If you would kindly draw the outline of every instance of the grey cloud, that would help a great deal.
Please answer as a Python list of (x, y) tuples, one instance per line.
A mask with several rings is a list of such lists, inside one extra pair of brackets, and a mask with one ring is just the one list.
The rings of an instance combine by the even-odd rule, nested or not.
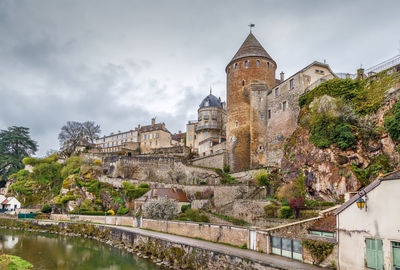
[(39, 155), (44, 155), (49, 148), (58, 148), (57, 135), (62, 125), (69, 120), (83, 121), (93, 120), (101, 125), (104, 134), (114, 131), (133, 128), (138, 124), (147, 124), (154, 115), (172, 131), (183, 130), (187, 121), (196, 118), (199, 103), (208, 93), (211, 85), (215, 94), (225, 100), (225, 66), (236, 52), (248, 33), (247, 25), (251, 22), (257, 24), (254, 33), (278, 64), (278, 73), (283, 69), (288, 76), (315, 60), (322, 61), (326, 59), (334, 71), (354, 72), (359, 65), (370, 66), (397, 53), (400, 2), (393, 0), (378, 4), (374, 1), (316, 1), (312, 0), (268, 1), (263, 0), (189, 1), (184, 0), (130, 1), (82, 0), (58, 1), (46, 0), (30, 1), (0, 0), (0, 130), (12, 125), (23, 125), (31, 128), (33, 137), (39, 141), (40, 147)]

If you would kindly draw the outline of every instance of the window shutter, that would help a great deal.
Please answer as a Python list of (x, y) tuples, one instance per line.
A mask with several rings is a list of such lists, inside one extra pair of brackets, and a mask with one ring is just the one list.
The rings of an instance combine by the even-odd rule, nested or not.
[(375, 269), (377, 268), (376, 252), (375, 247), (375, 240), (373, 239), (366, 239), (366, 259), (367, 267)]
[(367, 267), (370, 268), (379, 270), (383, 270), (383, 251), (382, 247), (383, 243), (381, 239), (366, 239), (366, 257)]

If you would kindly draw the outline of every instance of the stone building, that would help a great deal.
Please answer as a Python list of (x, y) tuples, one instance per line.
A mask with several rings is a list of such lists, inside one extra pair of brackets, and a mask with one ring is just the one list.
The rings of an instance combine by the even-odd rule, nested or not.
[(283, 153), (283, 145), (284, 139), (291, 135), (297, 126), (297, 119), (299, 111), (298, 99), (300, 95), (313, 88), (322, 82), (336, 77), (327, 64), (314, 62), (292, 76), (285, 81), (283, 71), (280, 75), (280, 80), (275, 78), (277, 64), (251, 32), (226, 67), (227, 81), (227, 122), (226, 127), (228, 160), (232, 171), (238, 171), (265, 166), (279, 166)]
[(198, 121), (189, 121), (187, 125), (187, 131), (186, 146), (190, 147), (192, 151), (199, 154), (199, 156), (205, 156), (213, 154), (217, 151), (221, 152), (225, 152), (225, 147), (222, 147), (223, 143), (225, 140), (225, 129), (226, 119), (225, 102), (213, 95), (210, 90), (209, 96), (205, 97), (199, 106), (198, 113)]
[(166, 129), (165, 123), (156, 123), (156, 119), (152, 117), (151, 125), (142, 126), (138, 125), (135, 129), (124, 132), (112, 133), (108, 136), (104, 136), (100, 138), (96, 139), (96, 146), (100, 149), (102, 153), (114, 153), (122, 151), (128, 152), (132, 154), (149, 154), (155, 149), (172, 147), (182, 144), (184, 133), (176, 134), (175, 138), (172, 138), (172, 134)]
[(108, 136), (104, 136), (96, 139), (96, 146), (101, 149), (101, 152), (106, 153), (118, 152), (121, 151), (124, 146), (126, 147), (128, 143), (130, 144), (134, 144), (139, 142), (139, 138), (138, 131), (137, 129), (132, 130), (134, 129), (124, 132), (118, 131), (118, 133), (112, 133)]
[(149, 125), (138, 127), (138, 129), (140, 140), (140, 154), (148, 154), (152, 152), (152, 149), (165, 148), (173, 146), (171, 133), (167, 130), (164, 123), (156, 123), (156, 119), (152, 118), (151, 126)]

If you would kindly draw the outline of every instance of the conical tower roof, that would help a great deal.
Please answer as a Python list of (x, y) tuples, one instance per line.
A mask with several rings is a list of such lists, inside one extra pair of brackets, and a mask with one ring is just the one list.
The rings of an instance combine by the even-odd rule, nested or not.
[(267, 58), (273, 60), (271, 57), (259, 42), (254, 35), (250, 32), (250, 33), (245, 40), (239, 49), (230, 62), (243, 58), (250, 57), (260, 57)]

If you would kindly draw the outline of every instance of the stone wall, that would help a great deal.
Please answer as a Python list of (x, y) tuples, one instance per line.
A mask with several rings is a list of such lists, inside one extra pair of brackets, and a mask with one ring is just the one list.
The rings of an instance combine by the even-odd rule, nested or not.
[(115, 156), (111, 157), (103, 157), (103, 167), (109, 177), (114, 178), (136, 179), (138, 180), (164, 183), (193, 185), (202, 183), (214, 185), (220, 183), (220, 177), (213, 169), (200, 168), (185, 165), (180, 159), (171, 157), (141, 156), (134, 156), (130, 157), (124, 156)]
[(161, 262), (169, 268), (176, 269), (208, 269), (212, 270), (223, 269), (241, 270), (260, 269), (271, 270), (276, 268), (266, 263), (251, 259), (238, 257), (230, 254), (202, 248), (188, 244), (178, 243), (147, 234), (145, 234), (122, 227), (111, 227), (94, 224), (80, 224), (65, 222), (30, 220), (22, 221), (18, 220), (0, 219), (0, 226), (16, 229), (20, 229), (36, 231), (38, 230), (47, 232), (93, 238), (97, 240), (118, 248), (124, 249), (130, 252), (136, 252), (154, 260), (154, 261)]
[(126, 216), (104, 216), (82, 215), (77, 215), (57, 214), (51, 214), (50, 219), (58, 221), (70, 221), (87, 222), (103, 224), (128, 226), (137, 227), (137, 221), (136, 217)]
[(198, 166), (216, 168), (223, 169), (225, 164), (226, 164), (225, 153), (217, 153), (219, 154), (215, 154), (203, 157), (196, 158), (191, 160), (191, 163), (194, 165)]
[[(250, 231), (255, 231), (256, 237), (256, 241), (255, 250), (269, 254), (271, 250), (270, 236), (276, 236), (289, 239), (303, 240), (308, 238), (308, 228), (317, 220), (322, 217), (317, 217), (306, 220), (292, 223), (269, 229), (262, 229), (254, 227), (245, 227), (226, 225), (177, 221), (172, 221), (148, 219), (142, 218), (141, 228), (177, 235), (193, 238), (197, 238), (218, 243), (224, 243), (239, 246), (245, 245), (250, 248)], [(96, 223), (112, 225), (121, 225), (137, 227), (137, 217), (106, 216), (91, 216), (69, 215), (52, 214), (49, 219), (61, 221), (76, 221)], [(326, 266), (336, 261), (336, 256), (337, 248), (335, 244), (333, 252), (324, 261), (321, 265)], [(303, 261), (312, 264), (313, 262), (311, 255), (303, 246)]]
[[(300, 109), (298, 102), (300, 96), (311, 89), (308, 88), (317, 86), (321, 79), (325, 80), (332, 79), (334, 76), (326, 66), (327, 65), (322, 66), (318, 64), (314, 64), (297, 73), (272, 89), (268, 94), (268, 99), (267, 103), (268, 109), (267, 116), (268, 114), (267, 138), (264, 155), (265, 155), (264, 159), (266, 162), (263, 166), (280, 166), (283, 155), (285, 138), (286, 139), (296, 130)], [(324, 72), (322, 74), (316, 71), (316, 70)], [(290, 81), (293, 80), (292, 87)]]

